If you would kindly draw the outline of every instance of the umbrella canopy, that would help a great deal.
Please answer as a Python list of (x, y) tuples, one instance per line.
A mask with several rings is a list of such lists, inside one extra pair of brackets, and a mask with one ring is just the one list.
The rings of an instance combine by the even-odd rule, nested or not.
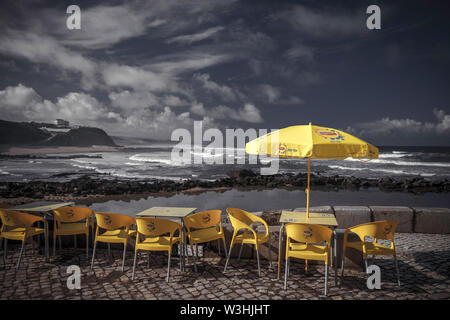
[(310, 122), (309, 125), (298, 125), (285, 128), (269, 133), (251, 141), (246, 144), (246, 152), (250, 154), (256, 154), (282, 158), (308, 158), (308, 185), (306, 190), (307, 194), (307, 217), (309, 217), (310, 166), (310, 159), (344, 159), (350, 157), (360, 159), (369, 159), (378, 158), (379, 151), (376, 147), (362, 140), (342, 131), (330, 128), (312, 125)]

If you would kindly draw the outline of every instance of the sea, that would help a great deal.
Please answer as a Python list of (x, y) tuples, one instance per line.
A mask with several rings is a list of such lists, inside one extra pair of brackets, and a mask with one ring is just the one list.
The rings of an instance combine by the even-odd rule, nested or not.
[[(98, 178), (150, 181), (156, 179), (184, 180), (188, 179), (211, 180), (227, 177), (227, 173), (234, 170), (249, 169), (256, 171), (274, 165), (271, 158), (258, 159), (257, 163), (250, 164), (244, 148), (213, 148), (205, 146), (199, 150), (186, 151), (189, 156), (184, 159), (193, 159), (195, 155), (203, 159), (202, 164), (189, 161), (182, 163), (173, 160), (174, 142), (142, 141), (125, 138), (116, 143), (122, 146), (115, 151), (63, 154), (49, 154), (35, 158), (8, 158), (0, 160), (0, 181), (66, 181), (86, 175)], [(355, 159), (335, 160), (311, 160), (311, 172), (326, 176), (336, 175), (378, 179), (384, 177), (400, 178), (419, 177), (432, 180), (438, 179), (450, 179), (450, 147), (395, 146), (379, 147), (379, 158), (368, 161)], [(342, 205), (368, 204), (373, 205), (406, 205), (450, 207), (449, 194), (442, 193), (414, 195), (400, 192), (384, 193), (376, 189), (353, 192), (342, 190), (337, 194), (312, 190), (312, 205), (323, 205), (327, 204)], [(209, 202), (216, 196), (220, 204), (224, 198), (231, 203), (248, 203), (249, 209), (256, 210), (269, 207), (284, 208), (276, 199), (283, 199), (283, 203), (293, 207), (304, 205), (304, 191), (269, 191), (259, 193), (250, 191), (234, 191), (226, 193), (209, 193)], [(289, 173), (294, 174), (307, 172), (307, 159), (278, 159), (278, 173)], [(179, 196), (173, 197), (170, 205), (179, 205), (196, 200), (200, 203), (207, 203), (202, 195)], [(169, 200), (159, 199), (156, 203), (165, 202)]]

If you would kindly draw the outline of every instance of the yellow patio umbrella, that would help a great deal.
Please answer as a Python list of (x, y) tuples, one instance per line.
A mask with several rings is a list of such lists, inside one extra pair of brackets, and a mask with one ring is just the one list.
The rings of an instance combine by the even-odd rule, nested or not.
[(350, 157), (358, 159), (369, 159), (378, 158), (379, 151), (376, 147), (362, 140), (342, 131), (330, 128), (313, 125), (310, 122), (309, 125), (298, 125), (285, 128), (275, 131), (269, 133), (251, 141), (246, 144), (246, 152), (250, 154), (255, 154), (283, 158), (308, 158), (307, 199), (307, 218), (309, 218), (310, 176), (310, 159), (344, 159)]

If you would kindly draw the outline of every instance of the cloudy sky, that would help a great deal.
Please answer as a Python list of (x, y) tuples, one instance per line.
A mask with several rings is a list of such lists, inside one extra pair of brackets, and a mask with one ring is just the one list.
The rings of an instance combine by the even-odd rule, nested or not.
[[(450, 121), (450, 62), (449, 11), (445, 1), (239, 1), (218, 0), (104, 1), (16, 1), (2, 1), (0, 14), (0, 118), (15, 121), (51, 121), (60, 117), (77, 124), (101, 127), (112, 135), (131, 136), (168, 140), (175, 128), (192, 128), (193, 120), (202, 120), (204, 127), (231, 128), (281, 128), (291, 125), (312, 123), (346, 130), (377, 145), (449, 145)], [(381, 30), (368, 30), (366, 26), (366, 9), (372, 3), (381, 7)], [(75, 4), (81, 8), (81, 30), (69, 30), (66, 26), (67, 6)]]

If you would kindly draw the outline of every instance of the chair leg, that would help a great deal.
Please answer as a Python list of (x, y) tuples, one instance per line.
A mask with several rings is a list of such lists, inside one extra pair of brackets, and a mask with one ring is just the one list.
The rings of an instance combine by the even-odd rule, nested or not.
[(285, 275), (284, 288), (286, 291), (287, 287), (288, 271), (289, 266), (288, 264), (289, 260), (289, 259), (290, 258), (286, 259), (285, 264)]
[(223, 273), (225, 273), (227, 268), (228, 264), (230, 258), (233, 245), (233, 243), (231, 243), (229, 253), (228, 253), (224, 269)]
[(239, 253), (237, 261), (239, 262), (240, 260), (241, 255), (243, 248), (244, 243), (242, 241), (241, 243)]
[(325, 295), (327, 295), (328, 291), (328, 264), (325, 264), (325, 291), (324, 289)]
[(367, 255), (364, 259), (365, 267), (365, 272), (367, 273), (368, 268)]
[(149, 250), (147, 257), (147, 268), (150, 268), (150, 252)]
[(267, 243), (268, 249), (269, 265), (269, 269), (272, 269), (272, 264), (271, 251), (270, 244), (269, 242)]
[(169, 282), (170, 274), (170, 267), (171, 257), (171, 253), (169, 250), (168, 257), (168, 268), (166, 281)]
[(30, 237), (31, 246), (31, 250), (33, 256), (34, 254), (34, 246), (33, 237)]
[(394, 259), (396, 270), (397, 276), (398, 286), (401, 286), (400, 280), (399, 269), (397, 260), (396, 255), (394, 255)]
[(96, 250), (97, 242), (94, 242), (93, 253), (91, 263), (91, 269), (92, 271), (93, 267), (95, 255)]
[(288, 276), (289, 278), (290, 272), (290, 257), (288, 260), (288, 269), (287, 267)]
[[(194, 271), (197, 272), (197, 260), (198, 258), (195, 254), (195, 258), (193, 258), (194, 262), (193, 260), (194, 267)], [(194, 255), (194, 251), (193, 246), (190, 242), (191, 253), (192, 251), (193, 257)], [(197, 249), (197, 245), (195, 245), (196, 247)]]
[(72, 236), (74, 237), (74, 248), (77, 248), (77, 239), (76, 235)]
[(53, 257), (57, 256), (56, 255), (56, 249), (57, 237), (58, 236), (54, 235), (53, 248)]
[(108, 248), (108, 259), (111, 260), (111, 250), (110, 243), (107, 244)]
[(220, 239), (217, 239), (218, 253), (219, 257), (221, 255), (220, 244)]
[(87, 233), (86, 236), (86, 258), (89, 259), (89, 233)]
[(344, 277), (344, 269), (345, 253), (345, 247), (342, 253), (342, 257), (341, 270), (341, 281), (340, 285), (342, 285)]
[(6, 263), (6, 257), (8, 254), (8, 239), (5, 238), (5, 248), (3, 254), (3, 261), (5, 265)]
[(124, 272), (124, 266), (126, 257), (126, 253), (127, 245), (125, 242), (124, 247), (123, 255), (122, 268), (122, 272)]
[(59, 238), (59, 249), (62, 250), (62, 239), (61, 238), (62, 236), (61, 235), (57, 238)]
[(137, 250), (135, 250), (134, 258), (133, 267), (132, 276), (132, 280), (136, 279), (135, 278), (135, 272), (136, 264), (137, 254)]
[(180, 272), (182, 272), (182, 258), (180, 254), (179, 256), (179, 260)]
[(225, 257), (228, 258), (228, 254), (226, 245), (225, 238), (222, 238), (223, 242), (224, 248)]
[(25, 245), (26, 239), (23, 241), (22, 242), (21, 250), (20, 252), (17, 265), (16, 264), (16, 269), (18, 269), (19, 268), (22, 256), (25, 249)]
[(258, 276), (261, 277), (260, 261), (259, 256), (259, 251), (260, 250), (256, 249), (257, 262), (258, 268)]
[[(5, 237), (4, 242), (4, 247), (3, 262), (6, 267), (6, 263), (7, 247), (7, 240)], [(1, 238), (2, 240), (3, 242), (3, 238)]]

